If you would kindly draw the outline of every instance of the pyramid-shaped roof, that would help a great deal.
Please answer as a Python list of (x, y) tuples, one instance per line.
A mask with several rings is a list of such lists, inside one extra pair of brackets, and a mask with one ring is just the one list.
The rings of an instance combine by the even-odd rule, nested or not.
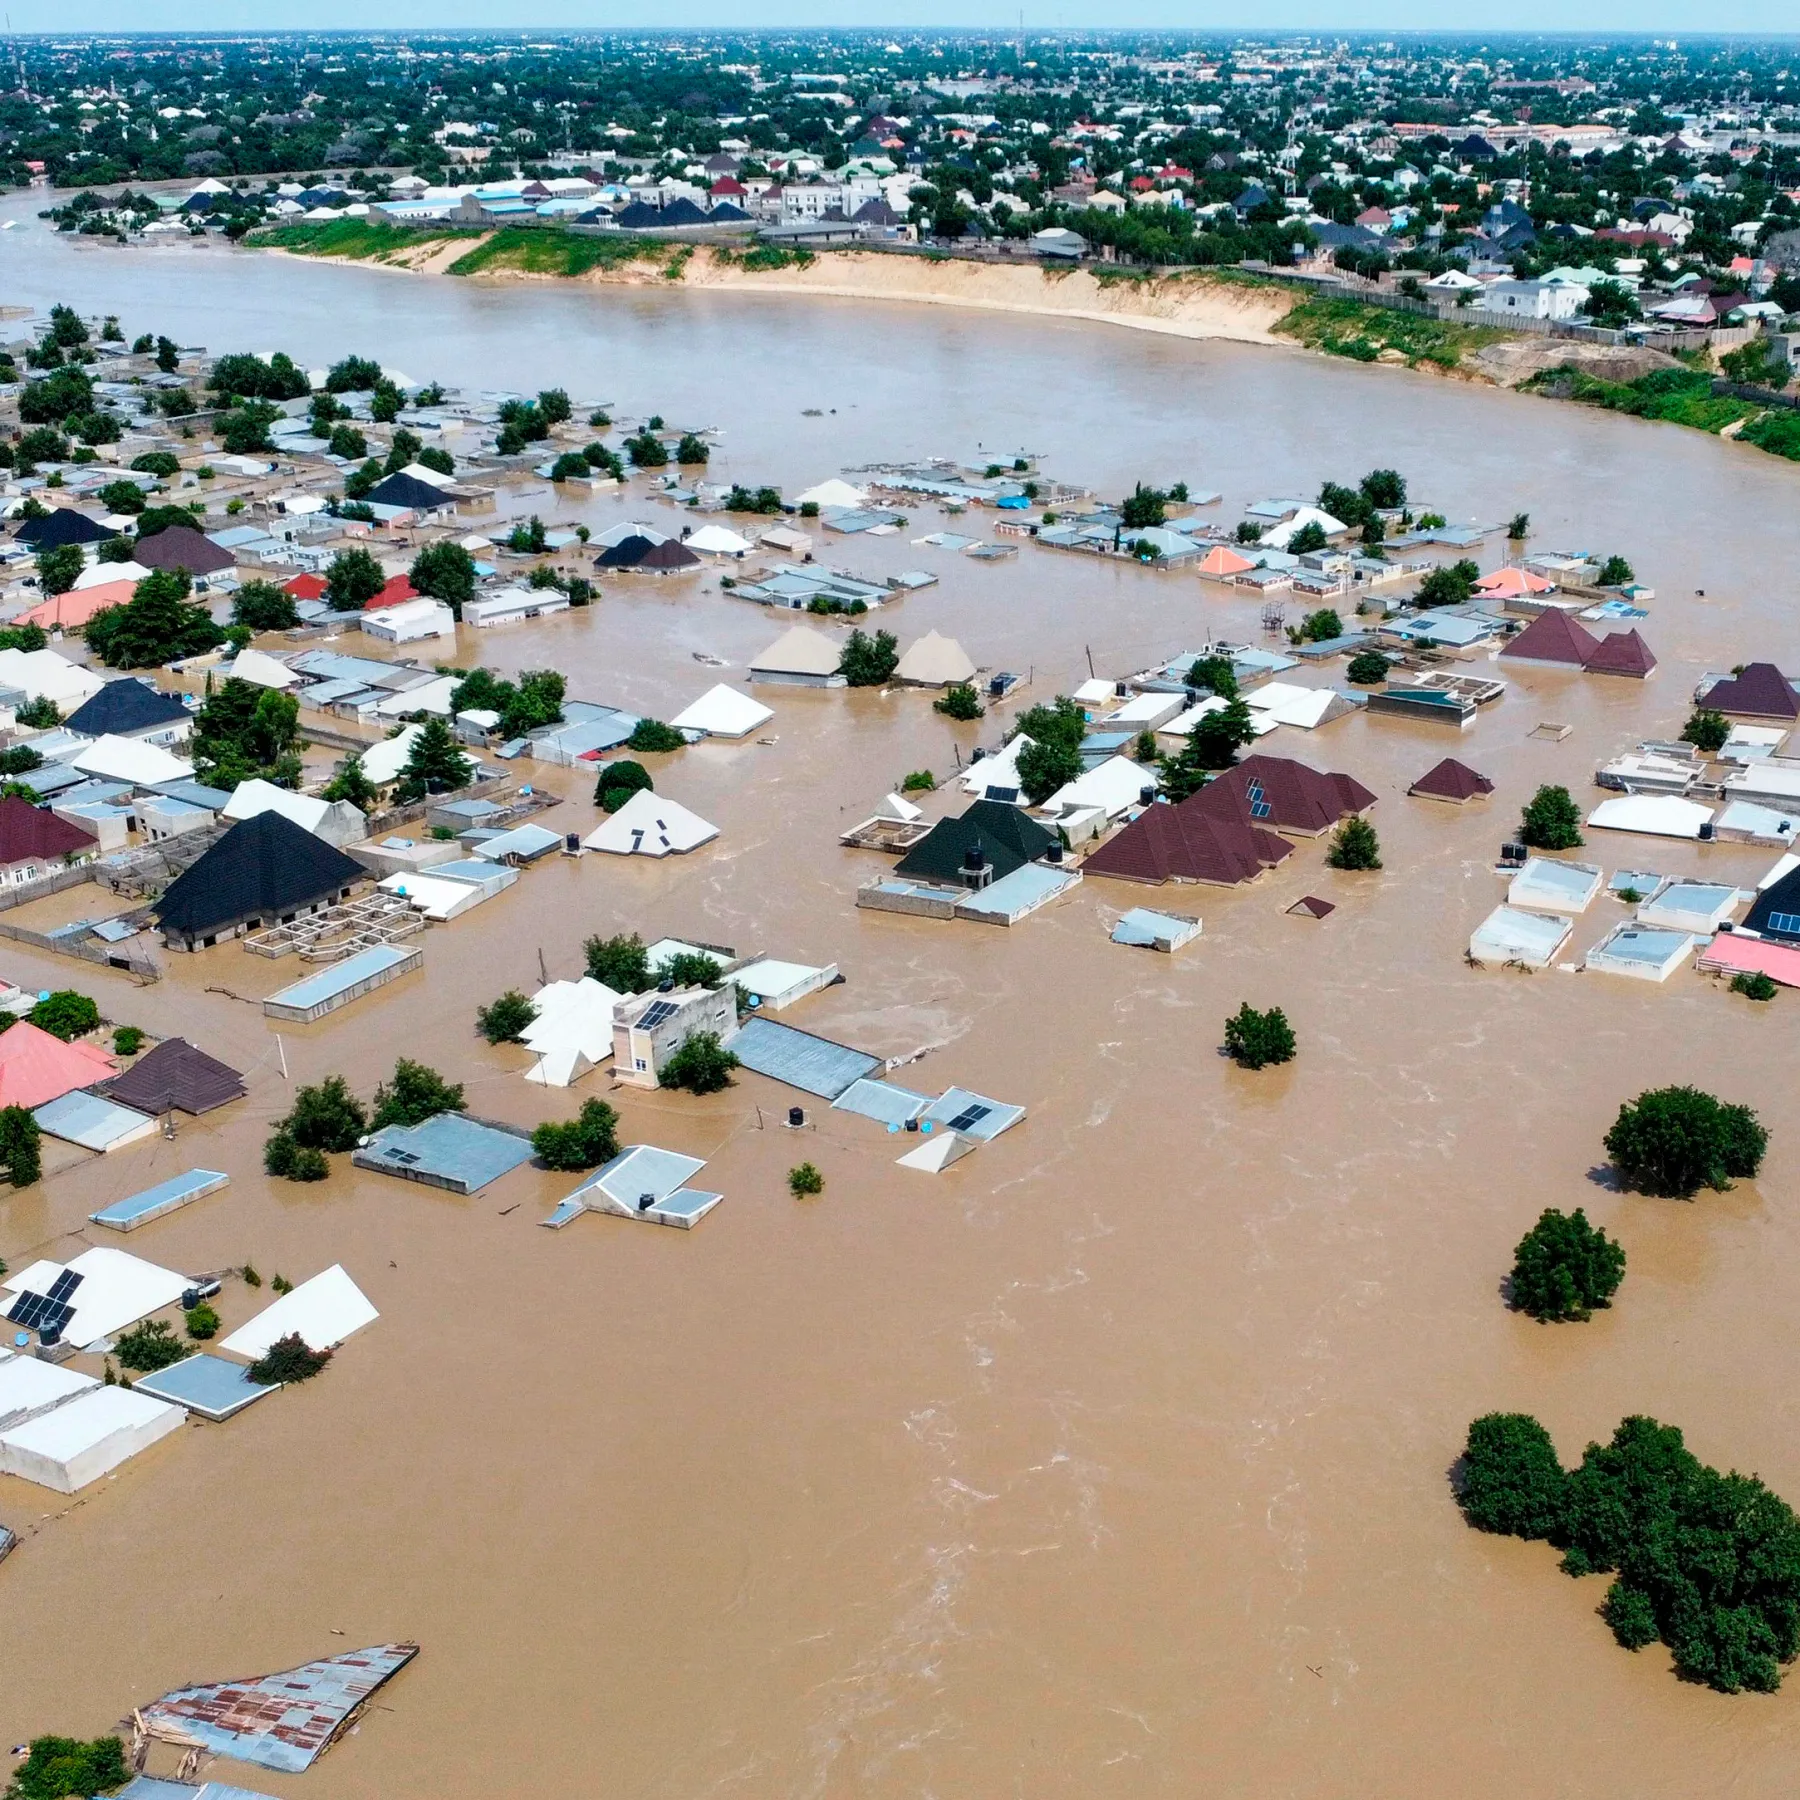
[(1262, 829), (1316, 834), (1375, 803), (1376, 795), (1347, 774), (1322, 772), (1293, 759), (1253, 754), (1225, 771), (1183, 804), (1215, 816), (1229, 817)]
[(969, 682), (976, 672), (975, 665), (958, 642), (933, 630), (914, 642), (899, 659), (895, 672), (896, 678), (904, 682), (942, 686)]
[(0, 800), (0, 866), (21, 862), (34, 857), (54, 858), (95, 850), (97, 841), (93, 832), (62, 819), (16, 794)]
[(69, 730), (93, 737), (109, 734), (127, 735), (185, 719), (188, 714), (178, 698), (158, 690), (135, 677), (111, 680), (64, 721)]
[(811, 675), (828, 677), (836, 673), (842, 655), (839, 644), (816, 628), (796, 624), (752, 660), (749, 666), (752, 672)]
[(367, 876), (361, 865), (277, 812), (267, 811), (236, 824), (167, 889), (158, 907), (158, 920), (165, 933), (200, 938), (246, 918), (259, 917), (268, 922), (329, 898)]
[(1492, 780), (1453, 758), (1445, 758), (1413, 783), (1408, 792), (1413, 795), (1461, 802), (1494, 791)]
[(1610, 634), (1600, 640), (1586, 666), (1589, 672), (1616, 675), (1640, 679), (1647, 677), (1656, 668), (1656, 658), (1637, 630), (1633, 628)]
[(104, 1084), (106, 1093), (116, 1101), (155, 1116), (175, 1108), (196, 1115), (243, 1096), (246, 1091), (241, 1074), (178, 1036), (165, 1041), (144, 1054), (129, 1070)]
[(1275, 833), (1226, 816), (1211, 814), (1184, 803), (1176, 805), (1154, 804), (1145, 808), (1139, 817), (1086, 859), (1082, 873), (1159, 883), (1170, 879), (1230, 885), (1248, 881), (1292, 854), (1292, 846)]
[(27, 519), (19, 526), (15, 535), (18, 541), (40, 550), (74, 544), (84, 545), (108, 540), (117, 534), (71, 507), (54, 508), (47, 517)]
[(1550, 665), (1586, 668), (1599, 642), (1570, 614), (1550, 608), (1542, 613), (1501, 649), (1501, 657), (1538, 661)]
[(998, 879), (1044, 855), (1059, 840), (1051, 831), (1015, 806), (1003, 801), (977, 800), (959, 817), (941, 819), (896, 865), (895, 873), (904, 878), (955, 882), (960, 876), (966, 851), (978, 843), (988, 855)]
[(112, 1060), (95, 1047), (84, 1043), (67, 1043), (27, 1021), (20, 1021), (0, 1035), (0, 1108), (18, 1106), (30, 1109), (113, 1076), (117, 1072)]
[(718, 836), (718, 827), (665, 796), (643, 788), (583, 840), (584, 847), (621, 854), (637, 854), (658, 857), (689, 852)]
[(1224, 545), (1217, 545), (1206, 554), (1197, 566), (1199, 574), (1217, 577), (1232, 576), (1246, 572), (1255, 566), (1251, 559)]
[(134, 559), (143, 567), (153, 570), (184, 570), (192, 575), (209, 574), (232, 568), (236, 562), (233, 554), (216, 544), (201, 531), (191, 526), (173, 525), (149, 537), (139, 539), (134, 548)]
[(434, 485), (420, 480), (399, 470), (375, 485), (363, 498), (371, 504), (394, 506), (416, 511), (433, 509), (453, 505), (453, 497)]
[(1787, 720), (1800, 719), (1800, 695), (1796, 695), (1793, 684), (1770, 662), (1754, 662), (1743, 666), (1736, 675), (1717, 682), (1701, 698), (1707, 708), (1733, 716)]

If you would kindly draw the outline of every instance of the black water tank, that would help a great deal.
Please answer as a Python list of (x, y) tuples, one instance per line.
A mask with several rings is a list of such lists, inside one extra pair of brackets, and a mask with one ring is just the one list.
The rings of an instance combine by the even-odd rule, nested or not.
[(795, 1128), (803, 1127), (805, 1123), (805, 1113), (803, 1108), (799, 1106), (791, 1106), (788, 1110), (788, 1123), (790, 1127)]
[(964, 851), (963, 866), (965, 870), (973, 873), (981, 871), (987, 866), (988, 859), (984, 847), (978, 842), (972, 844)]

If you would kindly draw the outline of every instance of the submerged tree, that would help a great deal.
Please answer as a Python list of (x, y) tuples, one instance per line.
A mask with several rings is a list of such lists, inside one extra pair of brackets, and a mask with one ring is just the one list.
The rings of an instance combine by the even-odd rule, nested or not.
[(1703, 1187), (1724, 1190), (1735, 1180), (1756, 1177), (1769, 1141), (1767, 1130), (1748, 1106), (1726, 1104), (1692, 1086), (1672, 1086), (1645, 1092), (1624, 1105), (1604, 1141), (1609, 1156), (1624, 1185), (1650, 1196), (1690, 1198)]
[(483, 1038), (491, 1044), (518, 1042), (537, 1017), (537, 1008), (529, 997), (515, 989), (509, 989), (477, 1011), (477, 1028)]
[(1274, 1008), (1259, 1012), (1246, 1002), (1225, 1022), (1224, 1049), (1242, 1067), (1254, 1070), (1292, 1060), (1298, 1051), (1296, 1037), (1282, 1009)]
[(1622, 1280), (1626, 1264), (1625, 1250), (1602, 1230), (1591, 1225), (1580, 1207), (1570, 1214), (1547, 1208), (1517, 1247), (1510, 1285), (1514, 1306), (1544, 1322), (1586, 1320), (1594, 1309), (1608, 1307)]
[(584, 943), (586, 975), (621, 994), (632, 994), (644, 991), (652, 984), (646, 947), (637, 933), (606, 938), (592, 935)]
[(1364, 871), (1382, 869), (1378, 838), (1372, 824), (1359, 817), (1353, 816), (1344, 820), (1334, 835), (1327, 854), (1328, 865), (1341, 870)]
[(422, 1063), (403, 1057), (397, 1060), (391, 1080), (377, 1086), (372, 1126), (377, 1130), (390, 1126), (412, 1127), (444, 1112), (460, 1111), (465, 1103), (463, 1085), (447, 1083), (438, 1073)]
[(1522, 813), (1521, 840), (1530, 847), (1554, 852), (1582, 846), (1579, 809), (1566, 787), (1547, 784), (1540, 786)]
[(584, 1100), (577, 1119), (565, 1123), (547, 1122), (534, 1129), (531, 1141), (534, 1154), (548, 1169), (570, 1172), (594, 1168), (612, 1160), (619, 1153), (618, 1114), (609, 1104), (595, 1097)]
[(733, 1052), (723, 1047), (719, 1035), (711, 1031), (696, 1031), (691, 1033), (673, 1054), (664, 1063), (659, 1073), (659, 1086), (668, 1089), (685, 1089), (697, 1095), (714, 1093), (732, 1085), (731, 1072), (739, 1066), (739, 1060)]
[(899, 659), (897, 639), (891, 631), (879, 630), (872, 636), (857, 627), (852, 630), (844, 646), (838, 669), (849, 686), (879, 686), (891, 679)]

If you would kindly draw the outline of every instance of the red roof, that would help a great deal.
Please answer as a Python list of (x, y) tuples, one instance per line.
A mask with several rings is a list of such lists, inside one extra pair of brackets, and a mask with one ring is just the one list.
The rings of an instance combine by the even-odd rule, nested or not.
[(1375, 803), (1376, 794), (1346, 774), (1321, 772), (1293, 759), (1257, 754), (1245, 758), (1183, 803), (1215, 817), (1232, 818), (1247, 826), (1314, 835)]
[(1739, 673), (1715, 683), (1700, 699), (1707, 708), (1735, 716), (1789, 720), (1800, 718), (1800, 699), (1789, 680), (1771, 663), (1757, 662), (1745, 665)]
[(33, 1108), (118, 1074), (114, 1062), (95, 1047), (84, 1043), (67, 1043), (26, 1021), (21, 1021), (0, 1035), (0, 1108), (15, 1106)]
[(283, 585), (283, 591), (294, 598), (302, 600), (321, 600), (325, 597), (327, 583), (321, 575), (303, 573), (292, 578)]
[(1586, 669), (1598, 646), (1598, 641), (1577, 621), (1565, 612), (1550, 608), (1541, 614), (1501, 649), (1500, 656)]
[(1644, 679), (1656, 668), (1656, 658), (1635, 628), (1623, 632), (1611, 633), (1600, 641), (1586, 665), (1589, 672)]
[(1192, 799), (1176, 805), (1154, 804), (1085, 860), (1082, 873), (1156, 883), (1174, 880), (1230, 885), (1247, 882), (1292, 853), (1292, 846), (1272, 832), (1197, 810)]
[(1453, 801), (1460, 803), (1495, 790), (1492, 780), (1453, 758), (1446, 758), (1414, 782), (1407, 792), (1412, 795)]
[(33, 805), (15, 794), (0, 801), (0, 866), (8, 866), (34, 859), (59, 860), (63, 855), (94, 850), (98, 844), (94, 834)]
[(741, 182), (730, 176), (724, 176), (712, 183), (708, 192), (714, 197), (727, 196), (745, 196), (748, 190)]
[(390, 578), (379, 592), (364, 604), (364, 611), (377, 610), (399, 605), (419, 597), (405, 573)]

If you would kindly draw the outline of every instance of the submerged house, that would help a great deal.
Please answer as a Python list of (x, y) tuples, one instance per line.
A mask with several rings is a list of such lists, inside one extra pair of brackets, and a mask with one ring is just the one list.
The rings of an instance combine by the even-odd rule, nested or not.
[(1800, 720), (1800, 691), (1773, 663), (1756, 662), (1743, 665), (1734, 674), (1713, 678), (1702, 683), (1695, 695), (1698, 704), (1731, 717), (1790, 723)]
[(64, 729), (94, 739), (107, 736), (136, 739), (167, 748), (185, 740), (191, 733), (193, 717), (179, 699), (139, 679), (130, 676), (108, 682), (64, 720)]
[(822, 687), (842, 687), (846, 679), (839, 671), (841, 652), (839, 645), (820, 631), (804, 625), (796, 625), (753, 659), (749, 666), (749, 679), (753, 683)]
[[(897, 864), (894, 873), (906, 879), (964, 885), (986, 885), (1061, 847), (1056, 834), (1008, 802), (984, 799), (975, 802), (960, 816), (939, 821)], [(970, 880), (980, 874), (979, 884)]]
[(1228, 816), (1208, 813), (1193, 806), (1194, 797), (1177, 804), (1154, 804), (1084, 860), (1083, 874), (1158, 884), (1170, 881), (1232, 886), (1252, 880), (1293, 853), (1291, 844), (1275, 833)]
[(1234, 818), (1244, 824), (1296, 835), (1317, 836), (1375, 803), (1377, 795), (1347, 774), (1322, 772), (1293, 759), (1253, 754), (1226, 770), (1183, 804), (1192, 804), (1212, 816)]
[(99, 846), (96, 833), (37, 807), (16, 794), (0, 800), (0, 884), (11, 885), (30, 882), (50, 875), (67, 864), (88, 860), (98, 853)]
[(1460, 805), (1494, 791), (1494, 781), (1453, 758), (1445, 758), (1415, 781), (1408, 790), (1409, 795), (1445, 801)]
[(1500, 651), (1501, 658), (1535, 662), (1543, 666), (1573, 669), (1645, 680), (1656, 668), (1656, 658), (1635, 628), (1598, 639), (1567, 613), (1553, 609), (1542, 612)]
[(654, 1088), (660, 1085), (660, 1072), (670, 1058), (696, 1032), (712, 1032), (725, 1041), (737, 1031), (736, 990), (729, 982), (713, 987), (655, 990), (619, 1002), (614, 1009), (613, 1048), (615, 1080), (626, 1085)]
[(218, 940), (316, 912), (347, 897), (354, 886), (368, 879), (368, 871), (349, 857), (276, 811), (265, 811), (235, 825), (165, 890), (156, 911), (168, 947), (190, 950), (214, 945)]

